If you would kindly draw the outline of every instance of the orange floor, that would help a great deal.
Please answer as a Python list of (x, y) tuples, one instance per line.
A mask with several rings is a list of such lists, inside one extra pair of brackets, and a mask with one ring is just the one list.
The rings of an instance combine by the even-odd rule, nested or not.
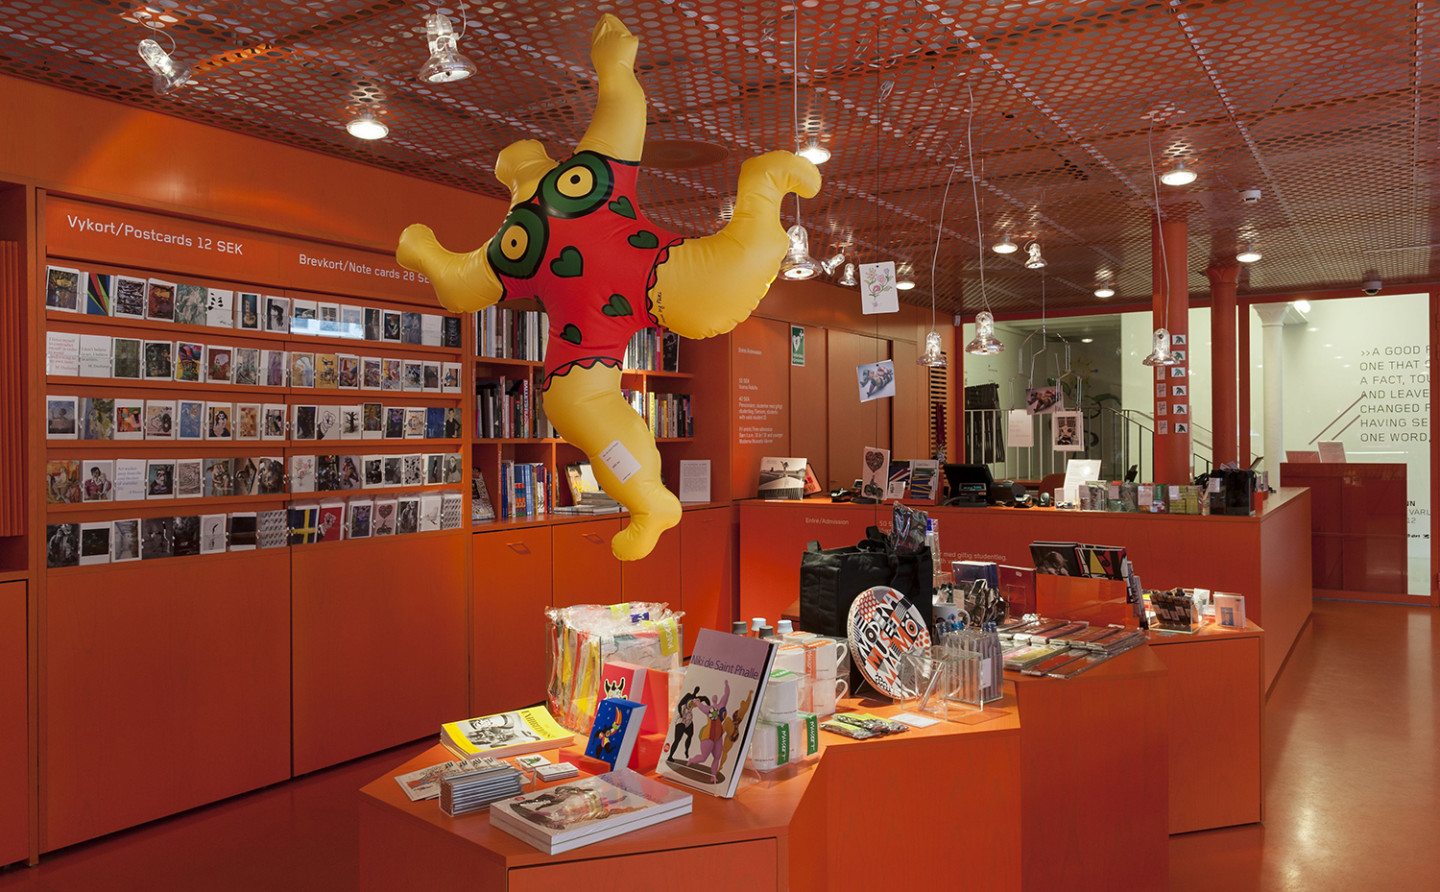
[[(1440, 671), (1434, 655), (1440, 648), (1440, 616), (1428, 609), (1321, 601), (1268, 700), (1266, 719), (1266, 824), (1173, 837), (1171, 841), (1171, 890), (1359, 890), (1431, 887), (1440, 827), (1436, 700)], [(174, 890), (350, 890), (356, 887), (356, 789), (431, 744), (423, 741), (46, 857), (39, 867), (0, 871), (0, 891), (115, 892)], [(1194, 768), (1198, 771), (1223, 770), (1223, 755)]]

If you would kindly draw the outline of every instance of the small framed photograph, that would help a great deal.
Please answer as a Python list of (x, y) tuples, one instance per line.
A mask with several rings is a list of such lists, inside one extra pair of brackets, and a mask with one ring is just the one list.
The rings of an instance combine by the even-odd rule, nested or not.
[(270, 332), (289, 334), (290, 330), (290, 300), (287, 298), (272, 296), (265, 297), (266, 305), (266, 330)]
[(232, 379), (233, 361), (233, 348), (226, 346), (212, 346), (206, 347), (206, 380), (210, 383), (230, 383)]
[(285, 440), (286, 436), (287, 407), (283, 404), (264, 404), (262, 408), (261, 440)]
[(175, 465), (175, 497), (182, 498), (201, 497), (203, 487), (203, 459), (195, 458), (193, 459), (177, 459)]
[(1246, 629), (1245, 597), (1241, 595), (1216, 592), (1213, 597), (1214, 601), (1216, 623), (1220, 628), (1241, 631)]
[(262, 319), (261, 294), (248, 292), (237, 292), (234, 304), (234, 328), (249, 331), (257, 331), (262, 329)]
[(241, 403), (235, 405), (235, 412), (232, 419), (234, 438), (240, 440), (257, 440), (261, 438), (261, 404)]
[(147, 301), (148, 281), (144, 279), (121, 275), (116, 275), (113, 286), (112, 303), (113, 316), (121, 318), (144, 319)]
[(164, 400), (147, 400), (145, 404), (144, 427), (144, 435), (146, 439), (173, 439), (175, 435), (175, 428), (176, 402)]
[(72, 396), (46, 396), (46, 425), (47, 439), (77, 439), (79, 434), (78, 397)]
[(174, 342), (168, 341), (152, 341), (144, 340), (143, 377), (148, 380), (172, 380), (174, 373), (173, 357), (174, 353)]
[(175, 461), (170, 459), (163, 460), (148, 460), (146, 468), (146, 499), (173, 498), (175, 490), (174, 482), (175, 470)]
[(176, 427), (178, 439), (195, 440), (205, 439), (205, 403), (201, 400), (182, 399), (177, 402), (177, 418)]
[(1073, 410), (1067, 411), (1057, 411), (1052, 414), (1052, 444), (1055, 452), (1084, 452), (1083, 416), (1081, 412)]

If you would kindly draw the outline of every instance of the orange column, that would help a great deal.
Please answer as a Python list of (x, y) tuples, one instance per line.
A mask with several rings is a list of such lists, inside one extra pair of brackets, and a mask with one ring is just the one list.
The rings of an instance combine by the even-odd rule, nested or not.
[(968, 342), (964, 339), (964, 326), (960, 314), (956, 313), (953, 318), (954, 342), (953, 359), (953, 377), (952, 384), (953, 392), (951, 426), (952, 435), (947, 439), (954, 444), (954, 454), (947, 454), (947, 463), (962, 463), (967, 460), (965, 456), (964, 391), (965, 348)]
[(1238, 382), (1236, 297), (1239, 271), (1237, 264), (1210, 267), (1206, 272), (1211, 285), (1212, 311), (1212, 393), (1213, 461), (1215, 466), (1238, 460), (1237, 389)]
[[(1166, 327), (1170, 331), (1173, 349), (1181, 351), (1185, 358), (1176, 366), (1155, 368), (1155, 396), (1154, 480), (1158, 483), (1183, 484), (1191, 481), (1191, 444), (1189, 404), (1188, 286), (1187, 225), (1186, 220), (1161, 220), (1157, 215), (1152, 228), (1152, 263), (1154, 328)], [(1173, 391), (1177, 385), (1182, 389), (1178, 395)]]

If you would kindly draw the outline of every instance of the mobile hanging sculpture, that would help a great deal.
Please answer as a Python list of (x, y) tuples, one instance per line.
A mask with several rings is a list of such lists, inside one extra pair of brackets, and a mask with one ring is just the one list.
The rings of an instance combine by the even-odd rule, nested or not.
[(441, 246), (428, 226), (412, 224), (402, 234), (396, 256), (401, 265), (428, 276), (443, 307), (455, 312), (473, 313), (506, 299), (537, 299), (549, 314), (549, 338), (544, 367), (544, 409), (557, 433), (586, 453), (602, 488), (630, 511), (630, 522), (612, 541), (612, 550), (622, 561), (645, 558), (663, 532), (680, 521), (681, 503), (661, 482), (661, 458), (646, 424), (620, 394), (621, 359), (633, 334), (655, 324), (692, 339), (727, 332), (750, 315), (767, 291), (790, 244), (779, 218), (780, 201), (790, 192), (813, 198), (822, 182), (816, 165), (789, 152), (777, 151), (748, 159), (741, 168), (732, 218), (718, 233), (686, 239), (651, 223), (637, 203), (636, 184), (646, 127), (646, 98), (633, 70), (639, 41), (615, 16), (601, 17), (592, 34), (591, 58), (598, 77), (598, 107), (573, 155), (556, 162), (536, 140), (519, 141), (500, 151), (494, 172), (511, 193), (510, 209), (495, 236), (474, 252), (454, 254)]

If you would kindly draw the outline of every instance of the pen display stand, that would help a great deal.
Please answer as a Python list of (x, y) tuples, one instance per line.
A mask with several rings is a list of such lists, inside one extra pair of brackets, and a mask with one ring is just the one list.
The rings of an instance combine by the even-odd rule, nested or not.
[(950, 653), (972, 653), (980, 658), (981, 694), (982, 702), (992, 702), (1003, 698), (1003, 650), (999, 637), (992, 624), (987, 624), (986, 630), (965, 629), (948, 632), (941, 637), (938, 647)]
[(941, 646), (933, 646), (909, 651), (901, 655), (898, 685), (900, 695), (895, 702), (908, 712), (950, 721), (983, 709), (981, 658), (977, 652), (954, 650)]

